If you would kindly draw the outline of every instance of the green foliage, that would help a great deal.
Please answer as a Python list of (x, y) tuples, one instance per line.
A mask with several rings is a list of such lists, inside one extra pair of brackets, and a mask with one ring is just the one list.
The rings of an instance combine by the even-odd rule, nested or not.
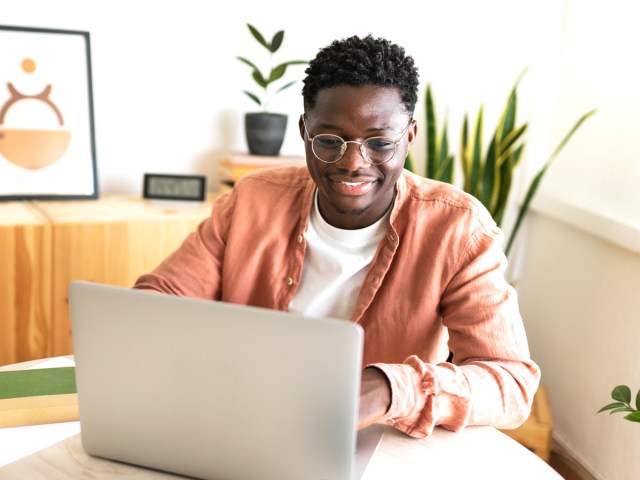
[(626, 385), (619, 385), (612, 390), (611, 397), (615, 402), (606, 405), (600, 409), (597, 414), (608, 410), (611, 414), (621, 412), (627, 412), (624, 419), (634, 422), (640, 422), (640, 389), (635, 398), (635, 410), (631, 405), (631, 389)]
[(426, 176), (446, 182), (453, 183), (454, 177), (454, 155), (449, 153), (448, 137), (447, 130), (447, 119), (444, 120), (442, 132), (438, 136), (435, 109), (432, 95), (430, 85), (427, 85), (425, 107), (426, 113), (427, 145)]
[(282, 45), (284, 37), (284, 31), (280, 30), (275, 34), (270, 42), (266, 41), (265, 37), (251, 24), (246, 24), (249, 30), (258, 43), (264, 47), (269, 53), (270, 65), (268, 75), (263, 74), (261, 70), (252, 62), (245, 57), (237, 56), (237, 59), (247, 65), (252, 69), (252, 78), (262, 90), (261, 96), (255, 94), (246, 90), (242, 90), (247, 96), (261, 107), (265, 113), (268, 109), (269, 100), (272, 94), (278, 93), (293, 85), (295, 81), (289, 82), (281, 86), (273, 92), (270, 89), (271, 84), (282, 79), (285, 74), (288, 67), (292, 65), (306, 65), (308, 62), (304, 60), (296, 60), (284, 62), (277, 65), (273, 66), (274, 53), (276, 53)]
[[(482, 202), (489, 211), (496, 222), (500, 227), (506, 211), (515, 171), (520, 163), (526, 143), (525, 136), (528, 127), (526, 123), (517, 125), (517, 88), (522, 75), (520, 75), (511, 90), (486, 151), (483, 146), (484, 110), (481, 104), (471, 130), (468, 115), (465, 115), (462, 126), (459, 156), (463, 179), (462, 188)], [(426, 177), (453, 184), (454, 172), (454, 154), (450, 153), (447, 138), (447, 120), (443, 124), (442, 130), (439, 134), (436, 122), (435, 104), (430, 85), (427, 85), (425, 102), (427, 139)], [(594, 114), (596, 110), (591, 110), (580, 117), (532, 180), (523, 202), (519, 208), (516, 221), (506, 244), (505, 253), (509, 254), (517, 233), (541, 182), (542, 178), (551, 164), (569, 140), (587, 118)], [(413, 160), (409, 154), (406, 164), (412, 172), (416, 172)]]

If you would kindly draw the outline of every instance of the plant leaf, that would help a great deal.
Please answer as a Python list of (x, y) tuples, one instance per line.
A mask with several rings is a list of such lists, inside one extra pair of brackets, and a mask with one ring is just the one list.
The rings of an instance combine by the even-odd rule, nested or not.
[(598, 413), (599, 413), (609, 410), (626, 406), (624, 403), (620, 402), (615, 402), (607, 405), (598, 410), (597, 414)]
[(269, 49), (271, 53), (275, 53), (280, 47), (282, 44), (284, 37), (284, 31), (282, 30), (280, 31), (279, 31), (274, 35), (270, 45), (269, 44)]
[(471, 165), (471, 161), (470, 156), (468, 150), (468, 117), (466, 113), (465, 113), (463, 121), (460, 146), (460, 155), (462, 168), (463, 178), (464, 176), (463, 189), (469, 193)]
[(276, 93), (280, 92), (286, 89), (287, 88), (291, 87), (292, 85), (296, 83), (296, 81), (292, 81), (282, 86), (277, 90), (276, 89)]
[(271, 83), (281, 78), (285, 73), (287, 66), (287, 64), (280, 64), (272, 69), (269, 76), (268, 83)]
[(429, 178), (433, 178), (435, 173), (435, 159), (436, 153), (437, 133), (435, 108), (431, 91), (430, 85), (427, 85), (426, 98), (425, 102), (426, 116), (427, 142), (426, 176)]
[(238, 56), (236, 58), (246, 64), (254, 70), (259, 70), (257, 66), (249, 60), (243, 57)]
[(636, 411), (634, 412), (629, 414), (624, 417), (624, 419), (635, 422), (640, 422), (640, 411)]
[(487, 152), (484, 162), (481, 181), (481, 191), (480, 200), (487, 208), (493, 216), (493, 209), (491, 203), (495, 183), (497, 174), (496, 169), (496, 134), (494, 133)]
[(483, 120), (483, 107), (481, 104), (476, 120), (473, 137), (473, 145), (470, 154), (471, 163), (470, 182), (469, 189), (466, 191), (477, 198), (480, 198), (482, 191), (480, 180), (482, 173), (484, 167), (482, 163), (482, 152)]
[(508, 256), (525, 215), (528, 211), (531, 202), (535, 195), (543, 177), (552, 162), (573, 135), (587, 118), (595, 114), (597, 110), (593, 109), (580, 117), (563, 139), (538, 173), (533, 179), (528, 189), (523, 202), (518, 212), (517, 218), (508, 240), (504, 253)]
[(629, 407), (625, 407), (622, 407), (614, 409), (610, 411), (610, 414), (621, 412), (634, 412), (635, 410)]
[(636, 406), (636, 409), (639, 410), (640, 410), (640, 388), (637, 393), (635, 402)]
[(252, 25), (247, 23), (247, 25), (251, 33), (256, 40), (263, 46), (268, 50), (270, 50), (270, 46), (269, 45), (266, 41), (261, 33)]
[(268, 81), (264, 78), (259, 70), (254, 70), (252, 74), (252, 75), (254, 79), (262, 88), (266, 89), (268, 84)]
[(618, 385), (612, 390), (611, 397), (615, 400), (625, 403), (627, 405), (631, 402), (631, 393), (630, 388), (626, 385)]
[(255, 102), (260, 106), (262, 106), (262, 103), (258, 96), (248, 91), (244, 90), (243, 91), (244, 93)]
[(413, 173), (416, 173), (415, 167), (412, 156), (410, 152), (408, 152), (404, 163), (404, 168)]

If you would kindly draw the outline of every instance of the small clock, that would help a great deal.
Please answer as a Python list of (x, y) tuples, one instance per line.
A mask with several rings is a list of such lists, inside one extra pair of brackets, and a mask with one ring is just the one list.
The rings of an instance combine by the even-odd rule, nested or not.
[(196, 201), (203, 201), (206, 197), (206, 177), (199, 175), (181, 175), (159, 174), (146, 173), (144, 177), (143, 197), (148, 199), (169, 200)]

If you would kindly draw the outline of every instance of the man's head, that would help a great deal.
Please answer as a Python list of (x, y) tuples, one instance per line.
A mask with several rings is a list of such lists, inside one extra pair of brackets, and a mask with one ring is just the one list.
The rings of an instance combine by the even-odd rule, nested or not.
[(309, 62), (302, 92), (305, 112), (315, 106), (318, 92), (324, 89), (344, 85), (356, 86), (373, 85), (384, 87), (392, 87), (397, 89), (407, 112), (412, 116), (418, 97), (418, 87), (419, 83), (418, 72), (412, 57), (405, 54), (404, 48), (385, 39), (368, 36), (362, 38), (355, 36), (341, 40), (335, 40), (328, 46), (320, 50), (314, 59)]
[(417, 98), (418, 75), (412, 59), (404, 54), (404, 49), (385, 40), (368, 36), (362, 39), (354, 37), (334, 42), (319, 52), (315, 59), (310, 62), (303, 88), (304, 113), (299, 122), (300, 133), (305, 143), (307, 164), (310, 174), (317, 186), (320, 211), (324, 219), (335, 227), (346, 229), (358, 229), (372, 224), (383, 216), (393, 202), (396, 183), (402, 172), (405, 158), (417, 132), (416, 124), (412, 117)]

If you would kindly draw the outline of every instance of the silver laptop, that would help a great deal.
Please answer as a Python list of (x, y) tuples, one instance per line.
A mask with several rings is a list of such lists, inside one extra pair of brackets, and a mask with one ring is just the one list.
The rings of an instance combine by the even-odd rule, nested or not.
[[(321, 480), (360, 478), (384, 431), (377, 427), (356, 431), (363, 337), (361, 326), (344, 320), (308, 318), (291, 313), (181, 297), (79, 281), (71, 283), (69, 293), (82, 442), (86, 451), (92, 455), (198, 478), (232, 480), (268, 479)], [(362, 437), (356, 454), (358, 432)]]

